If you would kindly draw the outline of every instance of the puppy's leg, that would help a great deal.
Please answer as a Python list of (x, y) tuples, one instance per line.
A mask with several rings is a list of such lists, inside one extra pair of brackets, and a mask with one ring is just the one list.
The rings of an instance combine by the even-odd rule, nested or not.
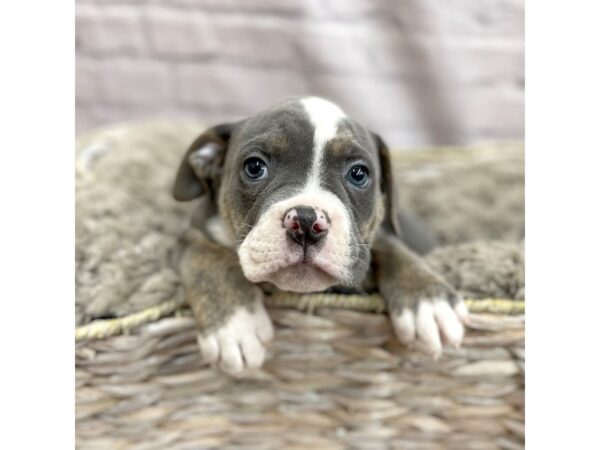
[(434, 234), (423, 221), (422, 219), (411, 211), (401, 209), (398, 217), (398, 221), (402, 232), (403, 240), (409, 248), (418, 254), (425, 255), (434, 249), (438, 244)]
[(468, 312), (464, 303), (457, 292), (440, 276), (431, 270), (421, 258), (410, 250), (395, 236), (383, 232), (377, 237), (373, 250), (373, 258), (378, 286), (381, 294), (385, 301), (396, 333), (400, 341), (405, 344), (414, 344), (436, 357), (442, 353), (442, 342), (459, 347), (464, 333), (463, 323), (468, 322)]
[(247, 368), (256, 368), (261, 366), (265, 358), (265, 345), (273, 338), (273, 326), (263, 305), (263, 292), (244, 277), (235, 253), (205, 238), (203, 234), (196, 230), (189, 230), (183, 238), (185, 249), (180, 262), (180, 270), (187, 298), (199, 327), (198, 342), (202, 355), (207, 361), (217, 364), (225, 371), (235, 375)]

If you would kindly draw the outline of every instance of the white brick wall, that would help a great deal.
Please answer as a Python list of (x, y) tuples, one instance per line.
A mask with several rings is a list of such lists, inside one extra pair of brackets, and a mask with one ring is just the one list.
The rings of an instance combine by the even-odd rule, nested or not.
[(523, 139), (524, 123), (524, 0), (111, 0), (76, 0), (76, 78), (77, 128), (79, 132), (107, 123), (153, 116), (192, 116), (207, 124), (240, 118), (286, 96), (310, 94), (326, 96), (339, 103), (348, 113), (380, 132), (392, 146), (467, 143), (484, 140)]

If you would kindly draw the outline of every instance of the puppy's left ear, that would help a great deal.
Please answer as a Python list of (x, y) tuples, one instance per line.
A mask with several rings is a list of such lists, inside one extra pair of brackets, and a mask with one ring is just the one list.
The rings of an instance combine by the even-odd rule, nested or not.
[(237, 124), (221, 124), (206, 130), (193, 142), (186, 152), (180, 164), (175, 181), (172, 193), (174, 198), (179, 201), (188, 201), (214, 191), (220, 180), (221, 172), (230, 138)]
[(377, 147), (381, 171), (381, 180), (380, 187), (384, 196), (385, 212), (384, 220), (382, 225), (389, 231), (394, 232), (397, 236), (401, 236), (401, 230), (399, 222), (399, 209), (397, 189), (394, 180), (393, 170), (389, 148), (377, 133), (370, 132), (373, 138)]

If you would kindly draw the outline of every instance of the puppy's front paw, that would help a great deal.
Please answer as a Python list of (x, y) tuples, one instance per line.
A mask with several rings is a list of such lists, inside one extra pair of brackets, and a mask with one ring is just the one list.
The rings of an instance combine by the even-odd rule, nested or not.
[(201, 354), (206, 361), (218, 364), (221, 369), (232, 375), (239, 375), (246, 369), (254, 369), (262, 366), (265, 358), (265, 346), (272, 340), (274, 332), (272, 323), (261, 301), (256, 301), (251, 308), (239, 307), (235, 313), (229, 317), (225, 323), (215, 330), (208, 333), (202, 333), (198, 335), (198, 342)]
[(414, 346), (437, 357), (441, 354), (443, 342), (455, 347), (459, 347), (462, 341), (464, 333), (463, 324), (468, 323), (468, 310), (462, 300), (456, 293), (446, 296), (422, 297), (410, 306), (405, 306), (398, 312), (392, 312), (390, 316), (396, 334), (401, 343)]

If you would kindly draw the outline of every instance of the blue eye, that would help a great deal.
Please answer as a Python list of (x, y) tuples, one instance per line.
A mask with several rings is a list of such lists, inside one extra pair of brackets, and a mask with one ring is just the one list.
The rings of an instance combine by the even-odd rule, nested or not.
[(369, 172), (367, 166), (360, 164), (352, 166), (349, 170), (346, 175), (346, 179), (354, 186), (360, 188), (364, 187), (367, 185), (369, 178)]
[(246, 160), (244, 166), (244, 170), (245, 174), (249, 179), (253, 181), (257, 181), (267, 177), (268, 171), (266, 164), (263, 160), (257, 157), (251, 157)]

